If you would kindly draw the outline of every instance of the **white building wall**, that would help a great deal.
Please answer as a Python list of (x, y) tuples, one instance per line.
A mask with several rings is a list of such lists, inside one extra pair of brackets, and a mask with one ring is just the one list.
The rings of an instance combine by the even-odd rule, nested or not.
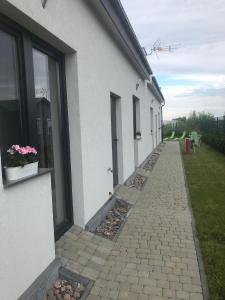
[[(29, 30), (38, 33), (40, 37), (49, 41), (52, 33), (75, 52), (67, 55), (66, 60), (67, 72), (68, 99), (70, 128), (71, 150), (72, 179), (75, 223), (83, 227), (109, 197), (109, 193), (113, 191), (113, 174), (107, 170), (112, 167), (111, 138), (110, 103), (110, 91), (117, 95), (121, 98), (123, 162), (123, 177), (121, 181), (127, 179), (134, 170), (134, 154), (132, 96), (134, 95), (140, 99), (141, 109), (141, 126), (142, 138), (139, 142), (139, 163), (141, 163), (152, 150), (152, 146), (150, 134), (150, 115), (151, 95), (144, 81), (102, 23), (85, 1), (76, 1), (72, 0), (64, 1), (58, 0), (48, 1), (45, 10), (41, 5), (41, 1), (33, 0), (9, 0), (2, 3), (6, 3), (4, 11), (10, 16), (25, 26), (29, 26)], [(26, 19), (22, 13), (18, 14), (7, 8), (7, 3), (13, 4), (19, 11), (32, 18), (32, 20)], [(154, 116), (160, 104), (154, 101)], [(49, 35), (39, 28), (38, 24), (49, 31)], [(72, 94), (73, 86), (77, 88), (76, 95)], [(141, 83), (137, 91), (136, 82)]]
[[(0, 235), (1, 239), (0, 248), (0, 299), (14, 300), (18, 298), (48, 266), (55, 258), (54, 236), (52, 208), (51, 183), (50, 174), (46, 174), (7, 189), (3, 189), (2, 178), (0, 175)], [(0, 171), (1, 169), (1, 158), (0, 160)]]
[[(143, 87), (144, 93), (141, 103), (141, 126), (142, 138), (139, 142), (139, 164), (141, 164), (144, 160), (153, 150), (156, 146), (156, 137), (155, 132), (157, 136), (158, 145), (161, 141), (161, 137), (160, 133), (159, 126), (156, 127), (155, 120), (155, 115), (158, 115), (158, 113), (161, 113), (161, 105), (157, 100), (149, 89), (147, 86)], [(151, 133), (151, 129), (150, 110), (151, 106), (153, 109), (153, 133), (154, 143), (151, 141), (153, 141)]]

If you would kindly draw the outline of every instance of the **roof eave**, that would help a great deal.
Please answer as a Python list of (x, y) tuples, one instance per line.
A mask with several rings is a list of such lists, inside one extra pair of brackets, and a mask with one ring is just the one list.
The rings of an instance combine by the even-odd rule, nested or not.
[(164, 105), (165, 104), (165, 100), (163, 95), (160, 90), (160, 93), (159, 91), (154, 84), (149, 81), (148, 83), (147, 81), (147, 85), (150, 90), (156, 98), (158, 102), (159, 102)]
[(121, 0), (100, 0), (100, 2), (105, 11), (110, 18), (113, 24), (123, 41), (129, 49), (132, 54), (133, 58), (138, 65), (139, 65), (146, 76), (146, 78), (153, 74), (153, 73), (149, 64), (144, 54), (140, 44), (135, 34), (126, 14), (120, 1)]

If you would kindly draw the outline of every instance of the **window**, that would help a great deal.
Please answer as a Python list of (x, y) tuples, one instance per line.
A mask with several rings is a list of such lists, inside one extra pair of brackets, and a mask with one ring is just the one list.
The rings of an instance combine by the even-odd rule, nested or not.
[(15, 37), (1, 30), (0, 31), (0, 147), (3, 157), (5, 152), (7, 148), (13, 144), (18, 144), (22, 142), (21, 131), (20, 101), (19, 75), (18, 70), (18, 58), (16, 41)]
[(133, 96), (133, 131), (134, 139), (136, 139), (136, 136), (137, 132), (140, 132), (140, 101), (137, 97)]
[(72, 211), (71, 192), (69, 147), (67, 117), (67, 104), (65, 100), (64, 65), (64, 55), (53, 48), (33, 35), (22, 28), (0, 15), (0, 141), (2, 164), (3, 168), (6, 150), (13, 144), (28, 145), (36, 147), (38, 151), (39, 168), (49, 168), (52, 170), (51, 175), (53, 207), (53, 211), (56, 237), (58, 237), (66, 231), (72, 224), (73, 216)]

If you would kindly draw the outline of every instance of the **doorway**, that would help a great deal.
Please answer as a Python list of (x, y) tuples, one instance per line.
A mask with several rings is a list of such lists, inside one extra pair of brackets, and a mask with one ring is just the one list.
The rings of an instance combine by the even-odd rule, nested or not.
[(115, 187), (119, 182), (119, 169), (118, 152), (119, 132), (119, 127), (118, 129), (119, 121), (118, 111), (119, 113), (119, 104), (120, 98), (117, 96), (113, 94), (110, 95), (111, 109), (111, 128), (112, 148), (112, 155), (113, 175), (113, 186)]
[(0, 142), (2, 150), (8, 149), (12, 144), (27, 145), (33, 146), (38, 149), (39, 168), (48, 168), (51, 172), (53, 209), (55, 232), (55, 236), (57, 240), (73, 223), (70, 165), (69, 144), (69, 139), (67, 115), (67, 107), (65, 87), (64, 62), (64, 55), (10, 20), (0, 16), (0, 57), (0, 133), (4, 132), (4, 128), (8, 128), (7, 134), (0, 134)]
[(34, 96), (34, 109), (35, 121), (32, 118), (32, 122), (36, 121), (36, 143), (39, 150), (39, 168), (49, 168), (53, 170), (51, 178), (52, 188), (53, 210), (54, 222), (56, 235), (60, 236), (66, 229), (72, 221), (70, 217), (72, 213), (67, 209), (68, 201), (68, 196), (67, 192), (68, 188), (68, 181), (69, 176), (67, 172), (66, 163), (67, 158), (63, 148), (64, 143), (63, 140), (63, 124), (61, 112), (62, 112), (62, 106), (60, 76), (60, 63), (58, 60), (37, 48), (33, 47), (32, 49), (33, 69), (33, 80), (32, 84)]
[(154, 123), (153, 117), (154, 119), (153, 109), (151, 106), (150, 111), (150, 127), (151, 139), (152, 147), (151, 152), (154, 148), (154, 133), (153, 135), (154, 128), (153, 121)]

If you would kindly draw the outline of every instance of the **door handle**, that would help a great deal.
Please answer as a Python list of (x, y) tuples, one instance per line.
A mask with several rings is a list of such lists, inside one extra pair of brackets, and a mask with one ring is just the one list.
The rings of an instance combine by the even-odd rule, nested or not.
[(115, 138), (117, 139), (113, 139), (113, 141), (119, 141), (119, 139)]

